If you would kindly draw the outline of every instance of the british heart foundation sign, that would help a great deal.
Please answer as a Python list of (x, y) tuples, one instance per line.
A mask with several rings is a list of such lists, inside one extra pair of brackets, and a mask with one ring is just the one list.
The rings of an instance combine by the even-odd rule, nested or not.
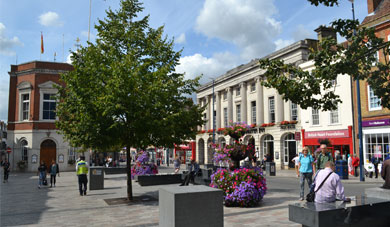
[(349, 133), (347, 129), (345, 130), (337, 130), (321, 131), (305, 132), (305, 138), (309, 139), (318, 138), (342, 138), (349, 137)]

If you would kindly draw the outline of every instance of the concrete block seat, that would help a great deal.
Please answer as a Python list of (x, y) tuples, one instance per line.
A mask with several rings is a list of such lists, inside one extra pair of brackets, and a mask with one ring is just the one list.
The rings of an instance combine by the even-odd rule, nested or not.
[(331, 203), (320, 203), (306, 202), (289, 204), (289, 220), (298, 223), (302, 224), (302, 226), (325, 227), (348, 227), (346, 226), (363, 227), (372, 226), (381, 227), (390, 226), (390, 218), (389, 214), (390, 206), (390, 201), (376, 198), (361, 196), (356, 196), (356, 198), (350, 202), (346, 203), (342, 201), (338, 201)]
[(198, 185), (183, 187), (170, 185), (172, 186), (162, 186), (159, 190), (159, 226), (162, 227), (182, 227), (180, 226), (193, 227), (205, 226), (216, 227), (223, 226), (223, 194), (222, 190), (204, 186), (202, 185)]
[(139, 175), (135, 177), (135, 180), (138, 181), (139, 185), (142, 186), (160, 185), (169, 184), (178, 184), (182, 182), (182, 174), (166, 173), (160, 173), (162, 174), (148, 175)]
[(105, 174), (109, 175), (112, 174), (126, 174), (127, 172), (127, 168), (126, 166), (123, 166), (119, 167), (104, 167), (104, 170)]
[[(202, 185), (209, 186), (210, 182), (211, 184), (211, 179), (210, 177), (212, 173), (212, 169), (200, 169), (196, 176), (194, 177), (194, 181), (190, 182), (196, 185)], [(189, 171), (183, 171), (182, 178), (183, 181), (185, 178), (189, 173)]]
[[(365, 191), (365, 195), (368, 197), (381, 198), (379, 199), (389, 200), (390, 202), (390, 189), (378, 188), (366, 188)], [(389, 217), (390, 219), (390, 215), (389, 213)]]

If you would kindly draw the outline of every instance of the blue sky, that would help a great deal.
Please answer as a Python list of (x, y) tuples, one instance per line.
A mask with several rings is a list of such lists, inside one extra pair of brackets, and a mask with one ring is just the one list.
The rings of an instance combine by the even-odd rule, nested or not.
[[(183, 49), (180, 65), (175, 69), (179, 72), (185, 72), (187, 78), (192, 78), (203, 73), (202, 83), (219, 76), (238, 65), (246, 63), (255, 58), (259, 58), (296, 41), (307, 38), (317, 38), (313, 30), (320, 25), (327, 25), (336, 18), (351, 18), (351, 3), (347, 0), (340, 0), (341, 4), (337, 7), (328, 8), (323, 6), (317, 7), (311, 5), (305, 0), (141, 0), (144, 4), (145, 9), (142, 15), (150, 14), (150, 26), (155, 28), (164, 24), (166, 35), (175, 40), (175, 50)], [(8, 109), (8, 94), (10, 65), (23, 63), (35, 60), (53, 61), (55, 51), (57, 62), (68, 61), (70, 51), (75, 49), (76, 39), (80, 38), (80, 44), (85, 46), (88, 34), (89, 0), (0, 0), (0, 120), (7, 121)], [(93, 25), (105, 17), (105, 10), (109, 8), (118, 9), (120, 0), (92, 0), (91, 32), (90, 36), (92, 42), (97, 35)], [(367, 0), (355, 0), (355, 17), (361, 22), (367, 14)], [(40, 37), (42, 31), (44, 39), (44, 54), (40, 55)]]

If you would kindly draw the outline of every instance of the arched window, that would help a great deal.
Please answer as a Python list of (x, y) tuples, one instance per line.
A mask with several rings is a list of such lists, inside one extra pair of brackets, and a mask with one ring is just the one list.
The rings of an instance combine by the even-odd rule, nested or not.
[(20, 159), (26, 162), (28, 161), (28, 142), (26, 140), (22, 140), (24, 141), (21, 141), (21, 155), (22, 159)]

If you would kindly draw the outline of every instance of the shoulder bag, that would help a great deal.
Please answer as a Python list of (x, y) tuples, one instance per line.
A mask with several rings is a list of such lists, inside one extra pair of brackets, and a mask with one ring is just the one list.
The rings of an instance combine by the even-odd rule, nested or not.
[[(330, 172), (320, 185), (317, 190), (313, 190), (315, 189), (315, 183), (312, 184), (311, 189), (310, 187), (310, 192), (307, 194), (306, 199), (307, 202), (314, 202), (315, 198), (315, 193), (322, 187), (324, 183), (333, 172)], [(314, 181), (315, 182), (315, 178)]]

